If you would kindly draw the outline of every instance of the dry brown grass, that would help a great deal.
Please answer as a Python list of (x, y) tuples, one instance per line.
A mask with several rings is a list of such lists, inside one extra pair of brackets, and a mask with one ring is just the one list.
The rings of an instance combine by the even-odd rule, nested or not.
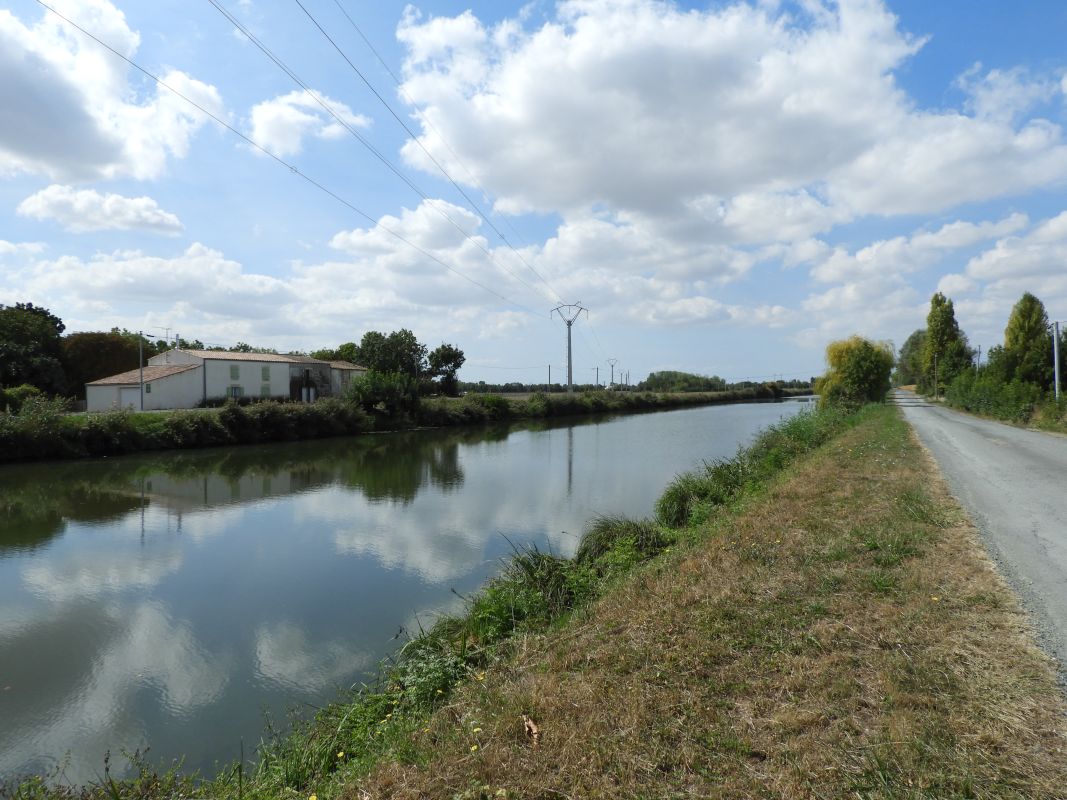
[[(894, 409), (885, 408), (833, 443), (729, 518), (717, 521), (692, 547), (678, 548), (628, 579), (584, 615), (553, 634), (525, 639), (517, 655), (462, 692), (417, 736), (429, 757), (420, 765), (387, 764), (345, 792), (348, 798), (425, 797), (978, 798), (1054, 798), (1067, 796), (1067, 717), (1047, 659), (1034, 645), (1027, 622), (934, 468)], [(542, 734), (536, 748), (524, 732), (523, 713), (535, 720)]]

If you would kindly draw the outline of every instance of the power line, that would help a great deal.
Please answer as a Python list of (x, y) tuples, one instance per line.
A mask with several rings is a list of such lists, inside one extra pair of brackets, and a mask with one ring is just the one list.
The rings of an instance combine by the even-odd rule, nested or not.
[(278, 56), (246, 27), (217, 0), (207, 1), (244, 35), (270, 60), (313, 99), (322, 108), (350, 134), (365, 147), (395, 175), (451, 225), (486, 255), (490, 262), (499, 267), (532, 291), (536, 291), (533, 287), (508, 268), (495, 260), (491, 252), (481, 244), (449, 215), (435, 204), (428, 194), (416, 184), (361, 134), (328, 103), (304, 81)]
[(35, 0), (38, 4), (155, 82), (189, 104), (257, 150), (288, 169), (292, 173), (326, 194), (372, 224), (451, 272), (509, 304), (535, 316), (541, 316), (531, 309), (511, 299), (451, 266), (441, 259), (380, 222), (316, 180), (250, 138), (219, 117), (173, 87), (108, 44), (41, 0)]
[[(544, 282), (557, 301), (563, 302), (561, 298), (545, 277), (523, 258), (508, 239), (467, 194), (429, 151), (418, 136), (413, 132), (357, 67), (350, 60), (299, 0), (295, 0), (344, 59), (389, 111), (416, 143), (496, 234), (516, 255), (531, 272)], [(339, 0), (334, 0), (335, 4), (347, 20), (389, 75), (422, 123), (434, 132), (455, 160), (464, 170), (474, 186), (486, 197), (490, 196), (444, 136), (420, 110), (415, 102), (407, 93), (400, 78), (395, 74), (372, 44), (370, 40), (348, 13)], [(504, 222), (521, 241), (521, 236), (505, 216)]]

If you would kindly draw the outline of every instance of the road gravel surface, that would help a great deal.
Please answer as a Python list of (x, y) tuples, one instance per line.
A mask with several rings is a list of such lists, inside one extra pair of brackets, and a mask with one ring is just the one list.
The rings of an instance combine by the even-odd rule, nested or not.
[(1061, 684), (1067, 686), (1067, 436), (1023, 429), (963, 414), (923, 400), (911, 392), (896, 391), (893, 398), (941, 468), (955, 497), (970, 515), (982, 533), (988, 550), (1035, 620), (1041, 645), (1057, 660)]

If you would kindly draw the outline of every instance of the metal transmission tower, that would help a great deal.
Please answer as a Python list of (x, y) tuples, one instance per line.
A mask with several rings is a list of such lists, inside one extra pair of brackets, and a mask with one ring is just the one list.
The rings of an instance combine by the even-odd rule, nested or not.
[(611, 378), (609, 386), (614, 386), (614, 367), (618, 362), (618, 358), (608, 358), (607, 361), (611, 368)]
[(588, 317), (588, 311), (579, 302), (574, 304), (562, 304), (553, 309), (551, 313), (558, 313), (562, 320), (565, 322), (567, 330), (567, 392), (573, 392), (573, 372), (572, 351), (571, 332), (573, 323), (577, 320), (581, 313), (585, 312)]

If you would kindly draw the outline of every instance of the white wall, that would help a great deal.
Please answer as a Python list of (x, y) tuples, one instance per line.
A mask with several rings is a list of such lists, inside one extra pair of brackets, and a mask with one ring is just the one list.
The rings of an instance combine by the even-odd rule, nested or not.
[(104, 411), (119, 407), (119, 393), (120, 387), (116, 385), (90, 386), (86, 386), (86, 391), (87, 411), (91, 412), (96, 411)]
[[(264, 383), (269, 384), (269, 397), (289, 397), (290, 388), (289, 383), (289, 362), (233, 361), (205, 359), (207, 399), (229, 397), (230, 386), (241, 385), (243, 397), (261, 398), (261, 390)], [(231, 377), (231, 366), (238, 367), (238, 376), (236, 380)], [(268, 371), (269, 379), (263, 381), (262, 372), (265, 367)]]
[(144, 394), (144, 410), (184, 408), (194, 408), (203, 399), (202, 368), (196, 368), (145, 383), (151, 383), (151, 391)]
[[(144, 410), (153, 410), (195, 407), (202, 400), (202, 369), (191, 369), (183, 372), (146, 382), (146, 391), (144, 395)], [(104, 411), (125, 407), (135, 411), (140, 409), (140, 389), (138, 384), (120, 385), (86, 386), (87, 412)]]

